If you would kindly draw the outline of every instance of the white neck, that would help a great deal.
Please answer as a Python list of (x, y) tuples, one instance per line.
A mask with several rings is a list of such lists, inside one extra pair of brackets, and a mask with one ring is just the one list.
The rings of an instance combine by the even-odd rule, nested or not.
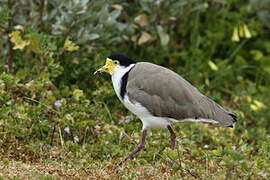
[(114, 70), (112, 74), (112, 81), (114, 89), (119, 99), (122, 101), (121, 98), (120, 94), (121, 88), (121, 80), (122, 78), (125, 74), (127, 72), (134, 66), (136, 65), (134, 64), (130, 64), (130, 65), (126, 67), (118, 65), (114, 68)]

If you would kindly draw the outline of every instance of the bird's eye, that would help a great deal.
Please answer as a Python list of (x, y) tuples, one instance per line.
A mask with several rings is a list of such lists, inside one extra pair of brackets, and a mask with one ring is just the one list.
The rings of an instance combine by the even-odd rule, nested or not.
[(115, 60), (114, 64), (118, 64), (117, 60), (116, 62)]

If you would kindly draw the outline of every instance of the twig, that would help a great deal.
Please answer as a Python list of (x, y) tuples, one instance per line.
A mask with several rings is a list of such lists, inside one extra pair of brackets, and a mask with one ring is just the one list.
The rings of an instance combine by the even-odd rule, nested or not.
[(9, 49), (8, 50), (7, 61), (9, 73), (10, 72), (14, 71), (13, 70), (13, 53), (12, 44), (10, 40), (8, 40)]
[(41, 0), (41, 3), (39, 7), (39, 30), (42, 31), (43, 25), (43, 20), (42, 20), (44, 12), (45, 2), (45, 0)]
[(106, 111), (107, 111), (107, 112), (109, 116), (110, 120), (113, 120), (111, 113), (106, 103), (103, 103), (104, 106)]
[(197, 174), (193, 172), (188, 169), (185, 169), (185, 171), (186, 171), (192, 176), (195, 178), (199, 178), (201, 177)]
[(53, 145), (54, 136), (56, 128), (56, 124), (54, 124), (53, 131), (51, 137), (51, 143), (49, 144)]
[(133, 144), (137, 144), (137, 142), (133, 139), (124, 131), (120, 132), (122, 133), (131, 141), (132, 141)]
[(243, 40), (240, 44), (235, 47), (233, 51), (230, 55), (227, 61), (228, 62), (230, 62), (239, 51), (248, 41), (248, 39), (244, 39), (246, 40)]
[(182, 161), (180, 153), (179, 148), (177, 148), (177, 152), (179, 161), (179, 163), (178, 163), (180, 167), (181, 174), (183, 174), (183, 172)]
[(61, 146), (63, 147), (64, 146), (64, 142), (61, 131), (60, 126), (58, 129), (60, 138)]
[[(7, 58), (8, 69), (10, 73), (11, 72), (13, 71), (13, 54), (12, 43), (9, 39), (8, 42), (9, 48)], [(7, 14), (9, 14), (8, 27), (9, 31), (11, 29), (13, 24), (13, 20), (11, 16), (11, 11)], [(12, 6), (15, 4), (10, 0), (8, 0), (7, 5), (9, 9), (12, 9)], [(7, 35), (9, 32), (8, 30), (8, 32)]]
[(85, 142), (87, 134), (89, 127), (87, 125), (84, 132), (83, 140), (82, 141), (84, 145), (85, 143)]
[(59, 115), (60, 115), (60, 113), (51, 107), (45, 104), (41, 103), (38, 101), (34, 99), (24, 96), (23, 98), (37, 103), (51, 110)]

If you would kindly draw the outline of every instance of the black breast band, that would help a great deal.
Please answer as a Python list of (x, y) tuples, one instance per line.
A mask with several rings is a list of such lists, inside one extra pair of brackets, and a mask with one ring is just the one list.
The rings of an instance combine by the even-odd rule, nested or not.
[(134, 65), (131, 69), (130, 67), (130, 70), (126, 72), (122, 78), (121, 79), (120, 94), (122, 100), (123, 100), (126, 93), (127, 84), (129, 73), (135, 66)]

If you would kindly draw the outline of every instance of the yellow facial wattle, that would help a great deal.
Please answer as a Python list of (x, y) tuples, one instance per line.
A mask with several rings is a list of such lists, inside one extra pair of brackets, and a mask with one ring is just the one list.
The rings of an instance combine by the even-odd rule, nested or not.
[(99, 69), (93, 74), (95, 74), (99, 72), (105, 72), (110, 74), (111, 76), (114, 70), (115, 66), (119, 64), (119, 61), (110, 59), (111, 58), (107, 58), (106, 61), (105, 65)]

